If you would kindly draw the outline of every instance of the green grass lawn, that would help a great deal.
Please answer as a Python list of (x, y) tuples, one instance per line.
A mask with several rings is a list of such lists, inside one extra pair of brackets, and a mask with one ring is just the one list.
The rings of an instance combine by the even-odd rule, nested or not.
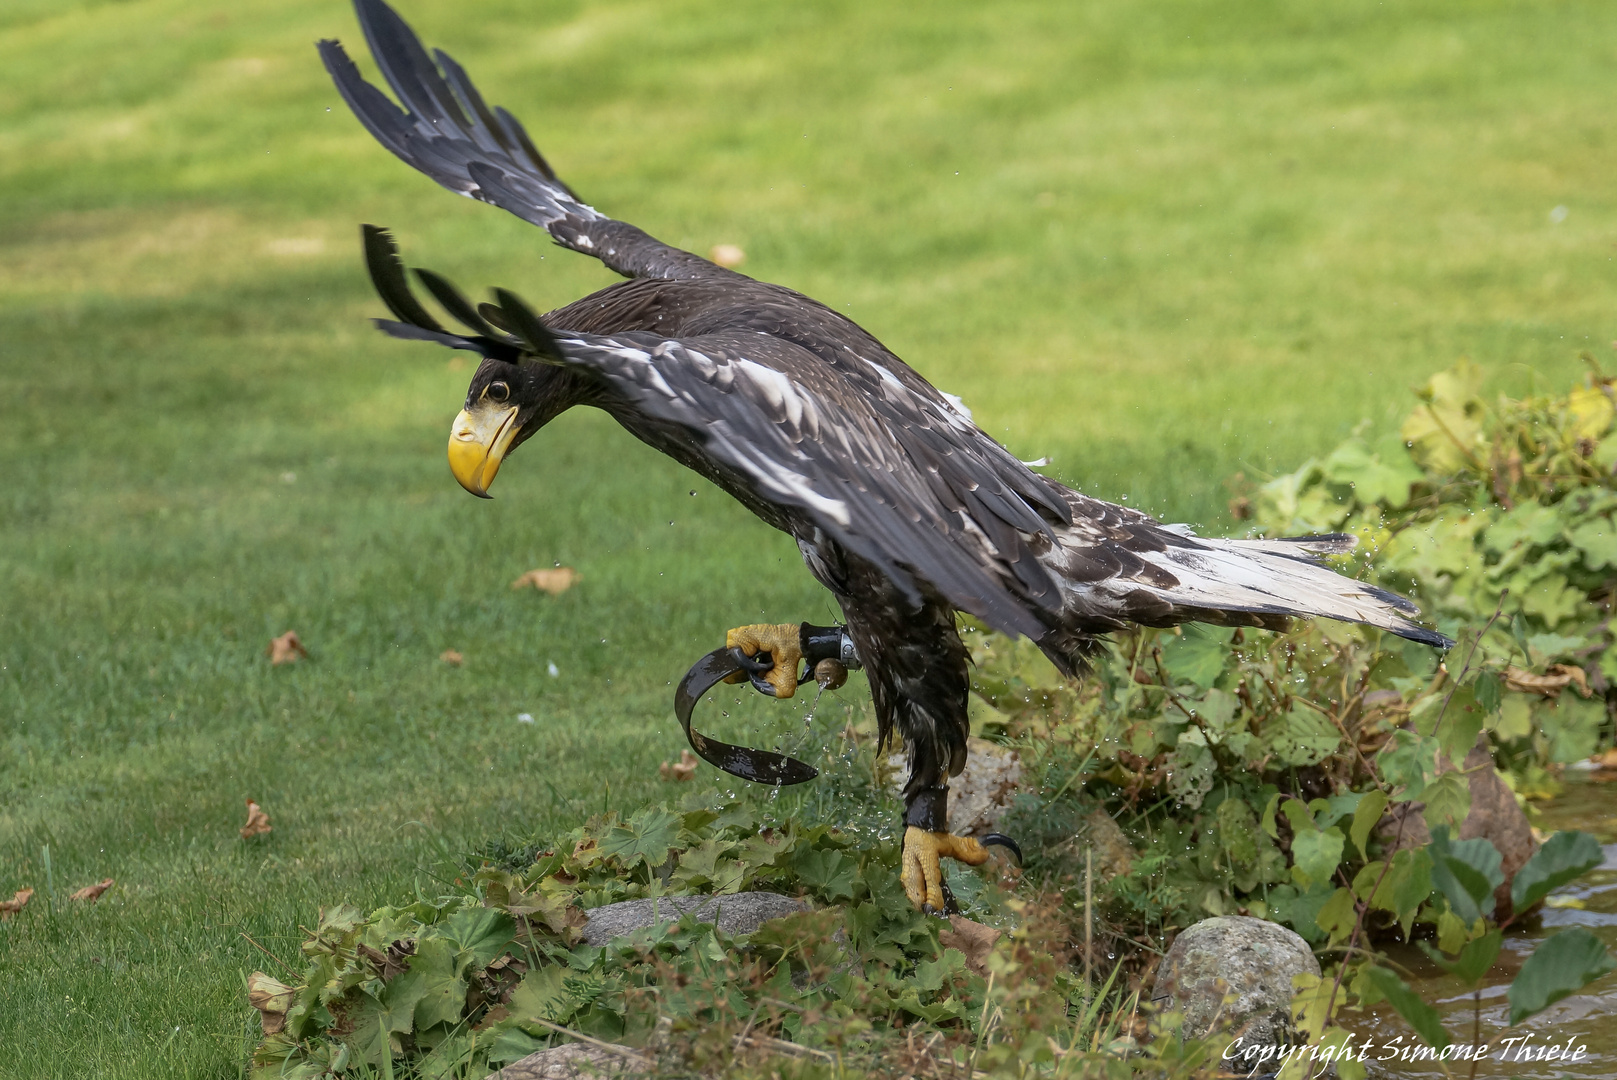
[[(487, 504), (463, 494), (448, 475), (443, 448), (470, 369), (436, 349), (383, 339), (364, 320), (380, 313), (358, 260), (358, 222), (393, 225), (408, 257), (478, 289), (500, 283), (549, 308), (612, 279), (510, 216), (443, 192), (383, 152), (348, 114), (317, 63), (312, 41), (334, 35), (364, 53), (351, 13), (337, 0), (8, 0), (0, 19), (0, 891), (39, 889), (24, 915), (0, 925), (0, 1077), (236, 1077), (252, 1035), (242, 974), (291, 956), (320, 904), (405, 898), (480, 839), (569, 827), (585, 812), (662, 798), (655, 764), (681, 749), (668, 684), (737, 622), (832, 617), (789, 542), (595, 414), (567, 415), (513, 458)], [(1617, 6), (1586, 1), (958, 4), (611, 3), (410, 0), (402, 13), (525, 121), (555, 165), (594, 204), (692, 250), (739, 243), (751, 274), (791, 285), (847, 311), (943, 388), (963, 395), (985, 428), (1083, 490), (1224, 530), (1227, 476), (1293, 467), (1366, 420), (1384, 427), (1408, 408), (1408, 387), (1464, 353), (1510, 393), (1562, 386), (1617, 333), (1617, 139), (1609, 122)], [(506, 587), (522, 571), (558, 561), (582, 571), (579, 587), (555, 599)], [(309, 662), (271, 670), (264, 643), (293, 627), (312, 650)], [(267, 844), (236, 839), (250, 795), (276, 824)], [(110, 875), (118, 884), (93, 908), (63, 904), (67, 891)], [(46, 904), (46, 844), (59, 908)]]

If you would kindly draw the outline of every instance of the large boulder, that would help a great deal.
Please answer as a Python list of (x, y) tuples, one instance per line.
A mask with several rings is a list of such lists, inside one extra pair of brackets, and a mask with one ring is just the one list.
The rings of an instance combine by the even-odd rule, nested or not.
[(1264, 920), (1242, 916), (1223, 916), (1200, 921), (1179, 934), (1158, 970), (1152, 1002), (1161, 1011), (1175, 1010), (1183, 1015), (1183, 1035), (1199, 1038), (1217, 1030), (1225, 1030), (1244, 1047), (1287, 1045), (1296, 1038), (1290, 1012), (1294, 974), (1306, 973), (1319, 977), (1322, 971), (1306, 941), (1289, 929)]
[[(1510, 889), (1515, 874), (1538, 850), (1530, 825), (1514, 794), (1497, 773), (1485, 735), (1480, 737), (1460, 766), (1467, 772), (1471, 803), (1469, 811), (1456, 839), (1465, 840), (1481, 837), (1490, 840), (1501, 854), (1504, 881), (1495, 891), (1495, 918), (1502, 920), (1512, 915)], [(1418, 847), (1430, 843), (1431, 835), (1423, 814), (1426, 804), (1417, 801), (1392, 805), (1378, 824), (1376, 834), (1388, 856), (1400, 849)], [(1455, 767), (1447, 754), (1439, 758), (1439, 773), (1454, 771)]]
[(810, 910), (804, 902), (778, 894), (765, 892), (743, 892), (734, 894), (714, 896), (667, 896), (651, 899), (629, 900), (589, 910), (583, 932), (584, 942), (592, 946), (603, 946), (613, 939), (656, 924), (677, 921), (686, 913), (693, 913), (698, 921), (715, 924), (719, 930), (730, 936), (751, 934), (768, 920)]

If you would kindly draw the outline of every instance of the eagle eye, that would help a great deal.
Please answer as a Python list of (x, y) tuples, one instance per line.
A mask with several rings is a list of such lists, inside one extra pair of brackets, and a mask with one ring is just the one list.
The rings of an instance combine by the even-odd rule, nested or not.
[(503, 403), (510, 397), (510, 388), (507, 383), (500, 381), (495, 381), (490, 384), (487, 390), (488, 396), (497, 403)]

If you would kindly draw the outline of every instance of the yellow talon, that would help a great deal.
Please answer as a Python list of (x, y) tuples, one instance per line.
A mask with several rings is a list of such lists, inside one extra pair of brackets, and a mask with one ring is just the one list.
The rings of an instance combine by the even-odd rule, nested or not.
[[(761, 652), (769, 652), (775, 666), (762, 677), (774, 688), (776, 698), (790, 698), (794, 696), (797, 685), (798, 670), (801, 659), (801, 631), (799, 624), (754, 624), (735, 628), (727, 631), (726, 648), (739, 647), (749, 658)], [(738, 673), (725, 681), (740, 683), (746, 676)]]
[(945, 911), (941, 865), (941, 857), (952, 858), (974, 866), (983, 864), (990, 857), (987, 849), (975, 838), (958, 836), (948, 833), (930, 832), (911, 825), (906, 830), (902, 849), (901, 880), (910, 901), (919, 908), (941, 914)]

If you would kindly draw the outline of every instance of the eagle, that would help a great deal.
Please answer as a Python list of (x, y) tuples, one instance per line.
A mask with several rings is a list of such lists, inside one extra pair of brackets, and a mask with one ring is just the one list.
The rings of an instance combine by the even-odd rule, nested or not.
[[(586, 204), (560, 179), (514, 115), (486, 103), (461, 66), (442, 50), (429, 51), (384, 0), (354, 0), (371, 55), (397, 102), (364, 79), (338, 41), (318, 42), (323, 63), (358, 120), (387, 150), (449, 190), (499, 207), (545, 230), (557, 245), (595, 258), (627, 279), (542, 315), (505, 288), (476, 305), (442, 276), (418, 268), (415, 278), (458, 325), (449, 329), (417, 298), (389, 232), (368, 224), (363, 230), (366, 265), (391, 318), (374, 320), (382, 332), (481, 355), (447, 445), (451, 471), (464, 489), (483, 498), (506, 459), (555, 417), (576, 405), (602, 409), (633, 436), (709, 480), (796, 542), (809, 573), (835, 596), (873, 697), (882, 748), (897, 731), (908, 756), (901, 877), (912, 904), (934, 913), (947, 909), (940, 859), (980, 864), (989, 857), (982, 842), (947, 831), (948, 785), (967, 759), (969, 656), (956, 627), (963, 612), (1006, 634), (1027, 636), (1066, 677), (1078, 677), (1102, 636), (1134, 625), (1169, 627), (1191, 622), (1281, 630), (1296, 615), (1363, 623), (1442, 649), (1453, 643), (1410, 619), (1418, 610), (1406, 599), (1336, 573), (1321, 558), (1353, 547), (1349, 535), (1219, 540), (1083, 494), (1039, 473), (980, 429), (960, 399), (940, 391), (853, 320), (814, 299), (677, 249)], [(768, 666), (763, 677), (779, 698), (793, 695), (808, 624), (746, 625), (728, 631), (726, 644)]]

